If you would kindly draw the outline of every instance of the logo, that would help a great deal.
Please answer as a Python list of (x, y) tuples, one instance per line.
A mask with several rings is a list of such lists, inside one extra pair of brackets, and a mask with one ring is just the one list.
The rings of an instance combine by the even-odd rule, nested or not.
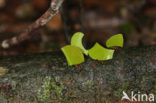
[(134, 101), (139, 101), (137, 102), (143, 101), (141, 102), (146, 101), (153, 102), (154, 100), (154, 94), (148, 94), (150, 95), (145, 94), (141, 94), (141, 92), (136, 93), (135, 94), (133, 90), (131, 93), (131, 98), (129, 97), (125, 91), (123, 91), (123, 96), (121, 100), (125, 100)]

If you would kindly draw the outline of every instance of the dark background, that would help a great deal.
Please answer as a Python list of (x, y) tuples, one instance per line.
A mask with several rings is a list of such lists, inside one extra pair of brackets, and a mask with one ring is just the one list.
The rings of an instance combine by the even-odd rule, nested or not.
[[(45, 26), (41, 28), (34, 32), (30, 40), (21, 43), (8, 49), (0, 49), (0, 55), (6, 55), (24, 53), (31, 53), (42, 52), (55, 51), (60, 50), (61, 46), (67, 45), (67, 41), (64, 34), (68, 34), (68, 39), (70, 39), (74, 32), (83, 31), (85, 34), (84, 40), (87, 47), (88, 48), (96, 42), (98, 42), (103, 45), (105, 45), (105, 42), (109, 37), (118, 33), (123, 33), (125, 38), (125, 43), (124, 47), (143, 46), (156, 45), (156, 0), (65, 0), (62, 8), (62, 12), (58, 14)], [(50, 4), (50, 0), (0, 0), (0, 44), (4, 40), (11, 37), (18, 35), (26, 29), (28, 25), (32, 23), (38, 18), (46, 11)]]

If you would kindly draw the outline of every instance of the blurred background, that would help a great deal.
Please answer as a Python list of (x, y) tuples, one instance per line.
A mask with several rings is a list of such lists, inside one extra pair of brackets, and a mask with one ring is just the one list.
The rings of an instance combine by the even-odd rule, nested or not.
[[(45, 26), (35, 31), (30, 39), (8, 49), (0, 49), (0, 55), (12, 55), (22, 53), (29, 53), (44, 52), (55, 51), (60, 50), (61, 47), (67, 44), (74, 32), (81, 31), (85, 33), (84, 41), (87, 48), (91, 47), (95, 42), (99, 42), (100, 44), (105, 45), (106, 40), (111, 36), (119, 33), (123, 33), (125, 38), (125, 48), (136, 46), (147, 46), (156, 44), (156, 0), (65, 0), (60, 13), (58, 14)], [(46, 11), (50, 4), (50, 0), (0, 0), (0, 44), (4, 40), (20, 34), (22, 32), (32, 23), (38, 18)], [(68, 35), (66, 39), (65, 34)]]

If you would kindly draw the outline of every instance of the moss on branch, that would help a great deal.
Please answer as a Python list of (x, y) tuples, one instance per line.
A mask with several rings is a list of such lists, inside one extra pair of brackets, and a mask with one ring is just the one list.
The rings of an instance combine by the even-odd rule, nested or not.
[[(13, 56), (0, 56), (0, 66), (5, 68), (9, 70), (7, 74), (0, 78), (0, 101), (12, 103), (13, 102), (18, 101), (21, 103), (35, 102), (52, 103), (60, 103), (58, 102), (67, 103), (77, 102), (84, 103), (88, 102), (91, 103), (114, 102), (121, 99), (123, 90), (128, 93), (132, 90), (135, 91), (139, 91), (143, 93), (156, 93), (156, 46), (149, 47), (135, 48), (124, 49), (118, 50), (115, 54), (113, 60), (107, 61), (103, 63), (96, 61), (91, 60), (87, 58), (85, 63), (80, 65), (83, 70), (73, 67), (68, 67), (65, 58), (61, 52), (57, 52), (36, 54), (23, 55)], [(41, 101), (47, 97), (47, 101)], [(47, 77), (51, 79), (46, 80)]]

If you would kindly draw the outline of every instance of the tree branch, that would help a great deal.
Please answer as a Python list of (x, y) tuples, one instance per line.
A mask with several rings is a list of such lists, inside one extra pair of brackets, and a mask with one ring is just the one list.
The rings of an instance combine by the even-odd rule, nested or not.
[(85, 102), (92, 103), (131, 103), (129, 102), (120, 102), (117, 100), (121, 100), (123, 89), (127, 93), (131, 93), (131, 91), (135, 91), (136, 93), (140, 92), (140, 94), (149, 93), (156, 93), (156, 46), (149, 46), (147, 47), (138, 47), (126, 49), (121, 49), (115, 52), (113, 59), (109, 61), (105, 61), (105, 64), (100, 62), (85, 58), (86, 62), (78, 66), (82, 68), (81, 69), (77, 67), (68, 67), (66, 60), (61, 52), (54, 52), (37, 54), (33, 54), (10, 56), (0, 56), (0, 63), (2, 78), (0, 74), (0, 102), (3, 103), (37, 103), (87, 103)]
[(48, 10), (38, 19), (32, 24), (29, 26), (28, 27), (25, 32), (22, 33), (18, 36), (13, 37), (13, 38), (2, 41), (1, 45), (0, 45), (1, 47), (6, 49), (13, 45), (16, 45), (24, 41), (29, 39), (31, 34), (33, 34), (31, 33), (40, 27), (43, 26), (48, 23), (50, 19), (51, 19), (58, 13), (59, 9), (61, 6), (64, 0), (51, 0), (51, 4)]

